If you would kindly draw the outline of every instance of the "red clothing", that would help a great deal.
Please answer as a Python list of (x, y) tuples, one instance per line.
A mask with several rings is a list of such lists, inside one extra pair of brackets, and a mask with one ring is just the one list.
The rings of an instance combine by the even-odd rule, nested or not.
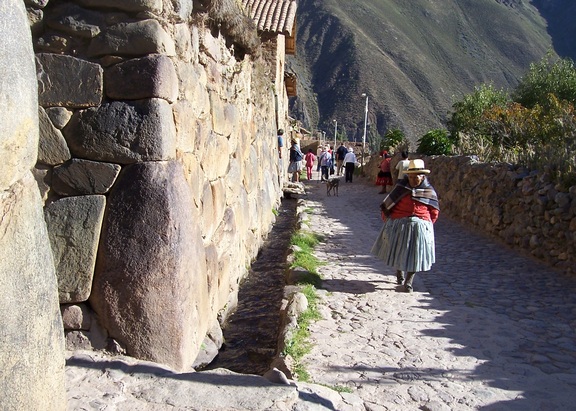
[(380, 163), (380, 167), (381, 171), (386, 172), (390, 172), (391, 170), (391, 157), (387, 158), (386, 158)]
[(305, 157), (306, 165), (308, 167), (312, 167), (315, 161), (316, 161), (316, 157), (313, 153), (309, 152), (308, 152)]
[(435, 223), (439, 215), (439, 210), (433, 207), (414, 200), (410, 195), (406, 195), (392, 208), (390, 217), (394, 219), (415, 216), (428, 221)]

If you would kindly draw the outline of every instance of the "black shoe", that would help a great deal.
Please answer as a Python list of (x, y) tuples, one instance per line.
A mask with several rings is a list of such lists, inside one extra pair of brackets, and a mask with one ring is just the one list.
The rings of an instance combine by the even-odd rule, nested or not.
[(408, 293), (412, 293), (413, 291), (413, 287), (410, 285), (404, 285), (404, 292)]

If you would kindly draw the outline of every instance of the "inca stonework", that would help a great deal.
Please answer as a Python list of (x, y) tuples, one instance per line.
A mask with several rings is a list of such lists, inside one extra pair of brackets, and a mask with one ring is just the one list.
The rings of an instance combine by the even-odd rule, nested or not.
[[(238, 286), (270, 230), (282, 193), (283, 176), (278, 159), (276, 128), (287, 128), (287, 96), (283, 78), (285, 33), (267, 33), (261, 36), (240, 1), (146, 0), (86, 0), (70, 1), (26, 0), (6, 0), (0, 7), (6, 43), (2, 46), (2, 139), (3, 271), (10, 270), (14, 278), (1, 277), (3, 291), (16, 284), (22, 289), (2, 298), (2, 314), (36, 305), (24, 313), (38, 322), (29, 333), (53, 331), (49, 345), (47, 336), (33, 335), (49, 347), (28, 346), (41, 358), (26, 365), (50, 375), (53, 395), (62, 395), (64, 338), (67, 347), (124, 349), (130, 356), (160, 362), (179, 370), (191, 369), (204, 339), (219, 334), (219, 324), (236, 305)], [(2, 323), (13, 324), (14, 339), (1, 348), (3, 369), (14, 367), (10, 351), (21, 349), (17, 335), (27, 325), (3, 318)], [(31, 383), (23, 392), (36, 390), (40, 384)], [(53, 358), (41, 357), (48, 347)], [(64, 323), (56, 310), (58, 299)], [(62, 409), (55, 400), (53, 409)]]

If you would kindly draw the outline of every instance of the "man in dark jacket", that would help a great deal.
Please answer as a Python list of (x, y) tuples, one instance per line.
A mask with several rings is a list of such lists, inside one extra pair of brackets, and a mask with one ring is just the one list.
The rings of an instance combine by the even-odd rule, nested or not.
[(343, 141), (340, 146), (336, 151), (336, 156), (337, 174), (338, 176), (342, 175), (343, 161), (345, 157), (348, 152), (347, 148), (345, 147)]

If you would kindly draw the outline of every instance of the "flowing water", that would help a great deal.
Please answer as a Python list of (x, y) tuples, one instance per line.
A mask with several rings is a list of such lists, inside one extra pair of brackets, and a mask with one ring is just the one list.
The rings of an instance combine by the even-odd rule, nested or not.
[(223, 332), (225, 341), (217, 357), (206, 369), (225, 368), (240, 373), (263, 375), (268, 369), (276, 354), (281, 323), (280, 311), (284, 288), (287, 265), (286, 260), (288, 250), (297, 219), (296, 213), (297, 199), (283, 199), (276, 221), (257, 257), (246, 279), (240, 284), (237, 309), (229, 318)]

